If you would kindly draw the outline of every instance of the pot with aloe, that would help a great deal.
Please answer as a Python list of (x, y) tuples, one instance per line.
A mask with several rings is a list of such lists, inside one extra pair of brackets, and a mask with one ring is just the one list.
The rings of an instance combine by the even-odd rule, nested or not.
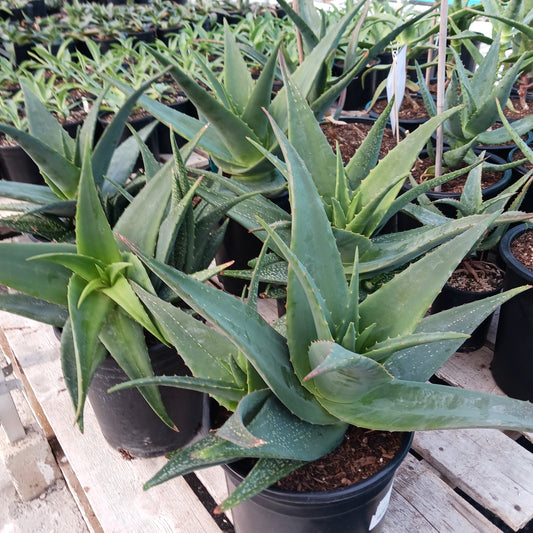
[[(250, 519), (255, 531), (307, 531), (319, 527), (326, 531), (337, 531), (340, 522), (346, 531), (359, 532), (379, 527), (393, 479), (377, 479), (325, 491), (320, 505), (309, 494), (283, 488), (283, 480), (291, 474), (338, 449), (353, 426), (388, 432), (405, 432), (441, 428), (479, 427), (526, 428), (533, 427), (533, 407), (528, 403), (482, 393), (427, 383), (428, 378), (452, 355), (468, 333), (496, 307), (524, 288), (430, 316), (425, 313), (454, 268), (486, 230), (495, 216), (479, 215), (467, 218), (468, 227), (406, 268), (369, 294), (361, 290), (359, 250), (354, 251), (348, 279), (324, 205), (306, 164), (280, 130), (276, 131), (286, 166), (292, 212), (289, 247), (278, 231), (278, 225), (256, 220), (267, 236), (258, 264), (263, 261), (269, 248), (282, 255), (288, 263), (287, 315), (272, 327), (256, 312), (258, 276), (253, 279), (247, 303), (151, 259), (132, 247), (141, 260), (172, 290), (217, 328), (209, 328), (134, 284), (134, 289), (170, 343), (174, 344), (191, 367), (193, 378), (159, 377), (135, 382), (119, 387), (152, 384), (205, 390), (230, 411), (224, 424), (203, 439), (173, 454), (167, 465), (146, 484), (147, 488), (182, 474), (213, 465), (228, 464), (231, 470), (242, 470), (241, 459), (251, 459), (243, 481), (217, 509), (232, 509), (236, 531), (250, 531)], [(375, 481), (369, 502), (352, 513), (351, 503), (339, 512), (339, 501), (346, 503), (349, 492), (366, 491)], [(393, 460), (399, 463), (408, 446), (408, 436), (402, 443)], [(276, 499), (284, 501), (282, 514), (266, 502)], [(334, 517), (327, 513), (334, 508)]]
[[(179, 305), (178, 299), (172, 297), (161, 283), (153, 283), (139, 261), (114, 239), (113, 229), (124, 235), (151, 256), (182, 269), (203, 280), (219, 272), (208, 267), (222, 239), (225, 225), (218, 224), (225, 211), (238, 200), (234, 200), (224, 207), (212, 208), (204, 203), (193, 205), (193, 199), (200, 180), (193, 184), (188, 181), (180, 153), (174, 145), (174, 158), (161, 168), (137, 133), (133, 138), (139, 145), (145, 161), (146, 172), (134, 196), (123, 187), (120, 192), (129, 200), (122, 204), (120, 214), (115, 210), (105, 210), (101, 203), (102, 182), (95, 167), (103, 162), (95, 159), (87, 137), (79, 169), (61, 177), (76, 180), (74, 203), (75, 243), (3, 243), (0, 255), (0, 283), (17, 290), (16, 294), (1, 295), (0, 308), (62, 328), (61, 343), (61, 361), (66, 384), (72, 398), (77, 423), (83, 430), (83, 410), (87, 394), (97, 414), (105, 437), (113, 447), (125, 450), (135, 456), (159, 455), (187, 443), (201, 428), (204, 398), (200, 393), (183, 391), (178, 395), (163, 395), (153, 386), (115, 399), (107, 395), (107, 387), (120, 381), (154, 375), (154, 367), (169, 373), (184, 374), (186, 370), (178, 354), (161, 343), (164, 338), (129, 285), (129, 281), (136, 280), (147, 290)], [(20, 137), (32, 147), (32, 153), (38, 161), (52, 163), (46, 156), (50, 151), (49, 146), (27, 134)], [(49, 122), (49, 141), (55, 131), (67, 136), (58, 123)], [(195, 143), (182, 148), (183, 157), (188, 158)], [(53, 193), (41, 191), (40, 198), (49, 201)], [(56, 163), (66, 166), (65, 158), (57, 154)], [(46, 205), (48, 210), (58, 209), (59, 203)], [(108, 159), (119, 165), (111, 152)], [(113, 411), (116, 403), (121, 411)], [(149, 210), (149, 221), (144, 215)]]

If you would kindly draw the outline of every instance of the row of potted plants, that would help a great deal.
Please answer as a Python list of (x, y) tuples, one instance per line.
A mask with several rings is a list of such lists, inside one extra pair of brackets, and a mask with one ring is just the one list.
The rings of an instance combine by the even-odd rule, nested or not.
[[(483, 132), (479, 121), (492, 125), (497, 117), (526, 156), (533, 157), (518, 128), (511, 127), (492, 98), (497, 95), (504, 106), (522, 64), (518, 63), (495, 85), (474, 96), (479, 79), (488, 79), (499, 60), (498, 37), (473, 76), (458, 66), (458, 74), (451, 73), (450, 92), (461, 83), (460, 97), (471, 96), (469, 108), (453, 105), (408, 134), (381, 160), (378, 151), (392, 105), (392, 100), (345, 166), (318, 123), (351, 80), (410, 24), (396, 25), (384, 39), (361, 51), (353, 40), (345, 59), (346, 73), (336, 77), (324, 76), (347, 28), (364, 16), (363, 2), (352, 7), (324, 31), (311, 4), (297, 17), (284, 2), (282, 6), (297, 22), (305, 45), (300, 63), (292, 64), (274, 51), (256, 57), (263, 69), (255, 81), (230, 26), (226, 22), (220, 78), (201, 60), (203, 85), (176, 60), (154, 47), (145, 49), (170, 74), (197, 109), (196, 119), (144, 94), (160, 77), (159, 73), (138, 87), (119, 75), (106, 79), (127, 96), (98, 141), (94, 135), (104, 92), (100, 92), (75, 139), (69, 136), (25, 81), (22, 86), (29, 131), (2, 122), (0, 129), (18, 142), (39, 167), (46, 185), (0, 182), (0, 194), (23, 202), (20, 215), (8, 220), (17, 229), (54, 227), (56, 242), (0, 244), (0, 282), (20, 292), (1, 297), (1, 307), (61, 327), (62, 366), (80, 427), (86, 394), (97, 404), (96, 380), (108, 351), (132, 381), (115, 388), (137, 387), (167, 426), (181, 425), (192, 430), (167, 444), (171, 450), (185, 444), (198, 428), (184, 408), (178, 410), (185, 419), (175, 420), (161, 399), (159, 385), (209, 394), (226, 410), (212, 408), (213, 433), (176, 453), (147, 486), (213, 464), (235, 464), (228, 472), (231, 487), (240, 483), (218, 510), (233, 509), (237, 531), (291, 531), (329, 524), (332, 530), (375, 531), (381, 519), (380, 503), (388, 497), (394, 469), (408, 450), (411, 434), (395, 437), (387, 433), (453, 427), (496, 427), (521, 430), (533, 429), (533, 408), (526, 402), (427, 383), (431, 376), (491, 312), (514, 296), (526, 295), (524, 285), (471, 303), (426, 315), (439, 292), (459, 263), (470, 253), (496, 243), (507, 225), (531, 217), (517, 210), (531, 178), (526, 176), (489, 200), (481, 196), (482, 155), (467, 159), (467, 166), (401, 190), (422, 150), (440, 123), (465, 142), (450, 151), (468, 153)], [(308, 486), (309, 467), (332, 453), (358, 447), (353, 427), (369, 428), (392, 445), (383, 455), (395, 458), (386, 469), (348, 488), (330, 488), (321, 495), (294, 492), (294, 485)], [(203, 282), (229, 266), (211, 267), (230, 221), (252, 231), (261, 246), (251, 269), (231, 273), (250, 280), (242, 299)], [(179, 150), (174, 136), (169, 136), (173, 158), (162, 167), (145, 144), (153, 123), (121, 142), (123, 126), (136, 103), (190, 142)], [(468, 172), (468, 183), (449, 217), (424, 198), (426, 191)], [(179, 369), (176, 376), (154, 376), (149, 347), (157, 341), (175, 347), (192, 375)], [(286, 299), (285, 313), (272, 327), (257, 312), (259, 283), (278, 286)], [(422, 227), (387, 234), (384, 227), (402, 211), (417, 219)], [(184, 168), (193, 146), (199, 146), (210, 155), (212, 171)], [(322, 509), (334, 498), (334, 520)], [(252, 497), (257, 505), (249, 516), (244, 500)], [(273, 95), (274, 78), (282, 77), (283, 87)], [(198, 395), (191, 410), (200, 413), (202, 400)], [(139, 153), (145, 170), (133, 172)], [(339, 484), (353, 484), (345, 471)], [(347, 465), (351, 459), (340, 454), (340, 464)], [(48, 283), (35, 279), (38, 272)]]

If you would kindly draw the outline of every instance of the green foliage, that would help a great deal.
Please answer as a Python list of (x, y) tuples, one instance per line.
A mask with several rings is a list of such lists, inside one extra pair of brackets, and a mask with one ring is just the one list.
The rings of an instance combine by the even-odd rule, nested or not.
[[(427, 383), (429, 378), (459, 346), (465, 338), (493, 309), (525, 287), (428, 317), (427, 310), (457, 264), (492, 223), (495, 216), (477, 215), (466, 218), (470, 227), (432, 251), (362, 299), (359, 290), (359, 257), (355, 251), (349, 285), (325, 207), (306, 165), (289, 141), (278, 131), (278, 138), (286, 165), (292, 211), (290, 248), (273, 225), (258, 220), (268, 235), (263, 249), (273, 248), (289, 263), (286, 324), (278, 328), (270, 327), (254, 308), (254, 297), (248, 304), (216, 289), (200, 283), (136, 250), (142, 261), (197, 312), (217, 327), (196, 340), (210, 355), (194, 372), (197, 390), (213, 390), (212, 367), (227, 368), (216, 396), (240, 390), (243, 395), (230, 419), (212, 435), (172, 456), (168, 464), (146, 486), (151, 486), (195, 469), (247, 457), (259, 459), (254, 469), (231, 498), (219, 506), (222, 511), (260, 491), (298, 466), (335, 448), (349, 423), (375, 429), (401, 431), (461, 427), (493, 427), (525, 429), (533, 427), (533, 409), (530, 403)], [(194, 360), (200, 348), (191, 349), (190, 341), (181, 339), (186, 325), (172, 307), (136, 286), (135, 290), (163, 331), (188, 362)], [(129, 386), (159, 382), (160, 378), (132, 382)], [(165, 378), (164, 383), (181, 386), (179, 379)], [(233, 345), (232, 358), (228, 363), (227, 341)], [(278, 443), (278, 435), (292, 434), (291, 439)], [(263, 252), (258, 261), (257, 270), (265, 256)]]

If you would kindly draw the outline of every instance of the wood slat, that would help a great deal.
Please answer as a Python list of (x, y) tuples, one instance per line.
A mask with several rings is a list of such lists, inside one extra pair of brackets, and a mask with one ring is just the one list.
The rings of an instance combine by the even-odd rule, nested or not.
[(515, 531), (526, 525), (533, 517), (533, 454), (498, 430), (483, 429), (455, 430), (416, 432), (412, 448), (456, 486), (484, 507), (500, 518)]
[(422, 533), (480, 533), (496, 533), (501, 531), (457, 494), (443, 481), (435, 475), (422, 463), (409, 454), (399, 468), (396, 474), (389, 509), (383, 523), (383, 533), (415, 532)]
[(73, 409), (62, 377), (59, 359), (59, 344), (51, 328), (19, 317), (15, 321), (5, 313), (0, 313), (0, 324), (38, 399), (103, 529), (107, 533), (139, 532), (148, 533), (174, 532), (193, 533), (218, 533), (220, 529), (182, 477), (144, 492), (141, 485), (167, 462), (162, 458), (127, 461), (106, 443), (98, 427), (90, 404), (85, 407), (85, 431), (82, 436), (73, 423)]

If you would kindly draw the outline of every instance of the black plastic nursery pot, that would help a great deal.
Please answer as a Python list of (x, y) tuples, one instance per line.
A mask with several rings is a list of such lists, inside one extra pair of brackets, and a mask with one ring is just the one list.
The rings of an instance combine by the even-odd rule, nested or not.
[[(100, 428), (105, 439), (113, 448), (136, 457), (155, 457), (179, 448), (190, 442), (202, 427), (204, 400), (204, 395), (198, 392), (168, 387), (160, 387), (160, 393), (167, 412), (176, 425), (179, 431), (174, 431), (161, 421), (137, 389), (133, 388), (111, 393), (107, 392), (110, 387), (129, 380), (127, 376), (115, 361), (108, 355), (96, 371), (89, 388), (88, 397), (93, 408)], [(155, 375), (184, 375), (188, 373), (186, 366), (175, 350), (160, 344), (148, 347)]]
[[(475, 292), (458, 289), (446, 284), (433, 303), (431, 308), (432, 314), (448, 309), (472, 302), (478, 301), (484, 298), (498, 294), (502, 290), (502, 286), (490, 291)], [(485, 343), (490, 326), (494, 313), (489, 316), (472, 332), (470, 337), (464, 341), (457, 351), (460, 352), (468, 352), (480, 349)]]
[[(345, 101), (342, 109), (348, 111), (355, 110), (362, 110), (371, 99), (378, 85), (378, 71), (371, 68), (379, 63), (379, 58), (375, 60), (372, 66), (368, 66), (366, 70), (355, 76), (351, 82), (347, 85), (346, 90)], [(340, 62), (334, 64), (332, 71), (335, 76), (340, 76), (344, 70)]]
[[(424, 116), (409, 118), (401, 118), (400, 116), (398, 121), (400, 126), (401, 127), (410, 132), (414, 131), (418, 127), (429, 120), (429, 114), (428, 116)], [(421, 107), (421, 108), (425, 110), (425, 106), (421, 95), (415, 94), (410, 97)], [(368, 113), (370, 117), (374, 118), (378, 118), (381, 114), (369, 109)], [(385, 101), (386, 103), (387, 97), (385, 96), (381, 96), (376, 102)]]
[[(533, 337), (533, 293), (531, 289), (515, 296), (501, 306), (493, 360), (491, 366), (491, 372), (498, 386), (509, 396), (524, 400), (533, 401), (533, 359), (532, 355)], [(510, 247), (513, 240), (526, 231), (531, 231), (531, 225), (521, 224), (512, 228), (505, 234), (500, 243), (500, 254), (506, 264), (506, 271), (504, 281), (504, 290), (527, 284), (533, 285), (533, 272), (527, 268), (514, 257)]]
[(44, 180), (41, 175), (37, 166), (26, 152), (18, 145), (8, 145), (0, 147), (0, 177), (6, 180), (34, 184), (45, 184)]
[[(382, 520), (387, 510), (392, 490), (394, 474), (409, 450), (413, 437), (413, 433), (405, 433), (400, 448), (391, 461), (379, 472), (363, 481), (348, 487), (324, 492), (290, 492), (271, 487), (238, 505), (231, 510), (236, 533), (364, 533), (381, 531)], [(228, 490), (230, 494), (243, 479), (245, 473), (239, 462), (224, 466)]]

